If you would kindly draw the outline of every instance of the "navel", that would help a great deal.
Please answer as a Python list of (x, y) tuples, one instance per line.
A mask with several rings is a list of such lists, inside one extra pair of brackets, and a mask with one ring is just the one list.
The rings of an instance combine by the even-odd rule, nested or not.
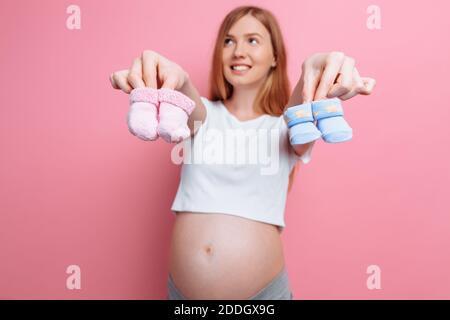
[(208, 255), (212, 255), (213, 251), (212, 245), (208, 244), (204, 246), (204, 250)]

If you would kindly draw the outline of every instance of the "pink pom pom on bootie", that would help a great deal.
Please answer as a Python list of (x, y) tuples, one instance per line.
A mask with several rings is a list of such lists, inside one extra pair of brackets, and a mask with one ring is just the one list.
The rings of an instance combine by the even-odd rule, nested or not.
[(177, 143), (185, 139), (190, 136), (190, 131), (187, 125), (188, 118), (194, 109), (195, 107), (195, 102), (185, 95), (178, 91), (166, 88), (162, 88), (158, 90), (159, 106), (159, 122), (157, 130), (159, 136), (169, 143)]
[(146, 87), (144, 88), (136, 88), (131, 91), (130, 96), (130, 104), (131, 106), (127, 118), (129, 131), (134, 135), (143, 140), (150, 141), (156, 140), (158, 137), (157, 126), (158, 128), (158, 107), (159, 103), (158, 96), (158, 90), (153, 88)]

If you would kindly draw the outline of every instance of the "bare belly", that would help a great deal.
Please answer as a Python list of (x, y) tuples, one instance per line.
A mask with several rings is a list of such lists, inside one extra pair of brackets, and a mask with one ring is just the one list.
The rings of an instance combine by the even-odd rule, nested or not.
[(282, 269), (284, 265), (284, 258), (280, 232), (277, 226), (227, 214), (207, 213), (180, 212), (177, 213), (172, 235), (170, 254), (170, 272), (177, 289), (188, 299), (248, 299), (268, 284)]

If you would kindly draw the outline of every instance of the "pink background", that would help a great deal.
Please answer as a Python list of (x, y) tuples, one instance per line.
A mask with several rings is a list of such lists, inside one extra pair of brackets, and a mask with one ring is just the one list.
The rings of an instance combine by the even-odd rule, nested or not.
[[(293, 87), (300, 74), (301, 62), (313, 52), (339, 50), (355, 58), (361, 75), (377, 78), (377, 85), (372, 97), (359, 96), (345, 102), (346, 118), (354, 130), (354, 140), (344, 144), (316, 143), (311, 163), (301, 167), (287, 204), (286, 218), (287, 226), (283, 234), (287, 267), (296, 299), (450, 299), (450, 200), (448, 189), (450, 182), (450, 137), (448, 130), (450, 91), (447, 79), (450, 69), (448, 2), (443, 0), (430, 3), (404, 1), (318, 0), (284, 1), (120, 1), (2, 0), (0, 4), (1, 77), (0, 140), (0, 298), (113, 299), (165, 299), (170, 233), (174, 218), (170, 209), (178, 184), (180, 167), (170, 162), (171, 146), (161, 140), (151, 143), (140, 140), (129, 133), (125, 119), (128, 109), (128, 95), (111, 88), (108, 78), (113, 71), (129, 68), (133, 59), (146, 49), (152, 49), (185, 67), (202, 95), (207, 95), (207, 79), (213, 43), (219, 23), (232, 8), (244, 4), (255, 4), (271, 10), (280, 22), (289, 53), (289, 74)], [(82, 290), (67, 290), (65, 269), (72, 264), (81, 266)], [(66, 29), (66, 9), (71, 3), (81, 6), (81, 30)], [(381, 7), (381, 30), (368, 30), (366, 9), (371, 3)], [(381, 290), (369, 290), (366, 285), (368, 265), (378, 265), (381, 269)]]

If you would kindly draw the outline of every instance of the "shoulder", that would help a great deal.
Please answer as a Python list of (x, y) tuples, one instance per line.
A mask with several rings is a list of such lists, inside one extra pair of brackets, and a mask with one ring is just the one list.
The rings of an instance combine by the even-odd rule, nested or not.
[(211, 100), (206, 97), (202, 96), (200, 98), (208, 112), (208, 110), (210, 114), (212, 113), (216, 113), (220, 111), (220, 106), (222, 102), (219, 100)]
[(221, 101), (219, 100), (211, 100), (206, 97), (202, 96), (200, 96), (200, 98), (206, 110), (205, 127), (209, 127), (210, 123), (217, 126), (220, 121), (221, 117), (221, 105), (220, 107)]
[(206, 97), (202, 96), (200, 98), (203, 103), (208, 107), (212, 106), (216, 106), (222, 101), (218, 100), (210, 100)]
[(208, 102), (208, 104), (212, 102), (207, 98), (203, 96), (200, 97), (200, 98), (202, 102), (206, 105)]
[(286, 122), (283, 116), (283, 115), (279, 116), (271, 116), (279, 129), (281, 133), (282, 134), (286, 136), (288, 135), (288, 127)]

